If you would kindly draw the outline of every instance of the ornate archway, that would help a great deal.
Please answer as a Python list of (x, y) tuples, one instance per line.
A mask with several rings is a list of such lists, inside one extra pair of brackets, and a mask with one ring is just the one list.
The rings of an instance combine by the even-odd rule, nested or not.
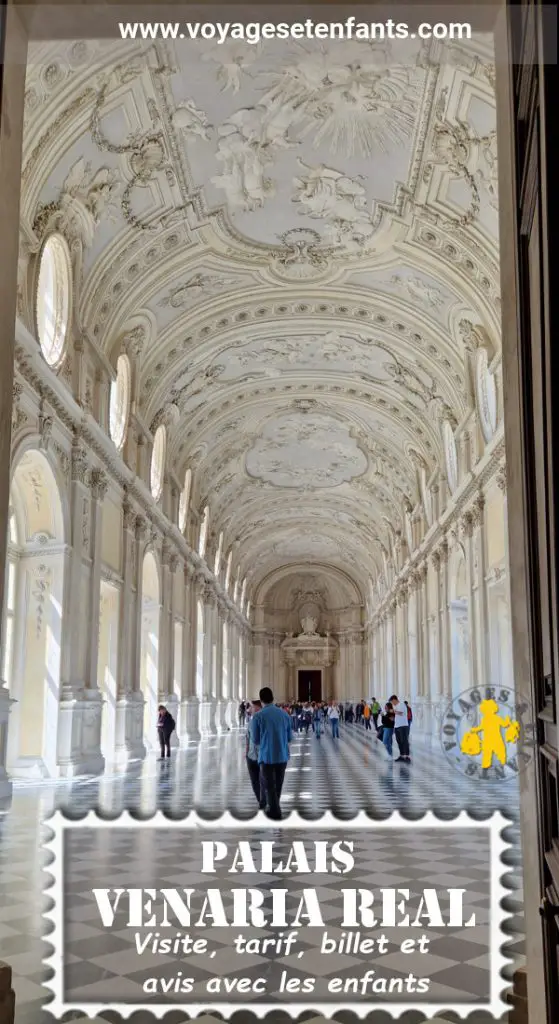
[(32, 778), (58, 776), (57, 743), (59, 713), (65, 557), (64, 518), (61, 494), (52, 468), (46, 455), (37, 449), (28, 449), (17, 461), (13, 472), (10, 496), (11, 503), (6, 596), (4, 612), (4, 661), (2, 672), (14, 701), (8, 734), (7, 764), (12, 776)]

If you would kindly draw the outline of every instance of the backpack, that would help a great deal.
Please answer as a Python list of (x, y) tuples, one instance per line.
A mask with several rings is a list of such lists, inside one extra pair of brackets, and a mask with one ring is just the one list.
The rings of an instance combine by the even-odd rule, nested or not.
[(176, 725), (174, 718), (169, 714), (170, 722), (170, 734), (175, 731)]

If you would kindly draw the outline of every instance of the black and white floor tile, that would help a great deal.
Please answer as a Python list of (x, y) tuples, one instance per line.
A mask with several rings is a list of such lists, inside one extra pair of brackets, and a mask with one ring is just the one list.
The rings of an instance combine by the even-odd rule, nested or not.
[[(150, 759), (123, 772), (108, 772), (100, 779), (77, 779), (70, 783), (16, 784), (11, 808), (0, 815), (0, 959), (12, 965), (16, 995), (16, 1024), (51, 1024), (53, 1017), (43, 1008), (49, 993), (41, 986), (46, 974), (41, 960), (51, 950), (43, 937), (49, 929), (41, 915), (52, 904), (43, 891), (49, 877), (42, 871), (48, 857), (41, 845), (51, 834), (45, 821), (57, 807), (70, 817), (81, 817), (92, 808), (104, 817), (116, 817), (124, 809), (148, 819), (158, 808), (171, 817), (182, 817), (194, 808), (203, 818), (215, 818), (228, 808), (237, 818), (250, 818), (257, 810), (244, 763), (244, 735), (238, 730), (213, 738), (172, 757), (169, 764)], [(413, 738), (412, 765), (392, 762), (374, 735), (355, 725), (343, 728), (339, 742), (327, 734), (318, 741), (312, 733), (295, 736), (282, 799), (284, 814), (295, 808), (304, 818), (318, 818), (329, 809), (339, 819), (350, 819), (363, 809), (375, 820), (386, 818), (395, 810), (415, 820), (431, 809), (441, 818), (451, 818), (464, 808), (475, 818), (486, 818), (494, 810), (500, 810), (511, 822), (504, 837), (513, 845), (506, 858), (510, 871), (504, 880), (511, 889), (506, 908), (510, 913), (510, 951), (522, 957), (522, 895), (518, 871), (520, 863), (517, 790), (513, 782), (477, 783), (449, 767), (436, 739)], [(94, 960), (103, 955), (98, 936), (91, 934), (85, 924), (78, 959), (95, 967)], [(177, 1024), (186, 1019), (178, 1010), (165, 1018), (166, 1024)], [(278, 1024), (289, 1019), (282, 1011), (273, 1012)], [(95, 882), (95, 857), (91, 857), (90, 884)], [(375, 1024), (383, 1024), (384, 1014), (375, 1014)], [(145, 1024), (139, 1017), (133, 1016), (130, 1024)], [(88, 876), (87, 860), (84, 864), (84, 886)], [(306, 1020), (317, 1020), (311, 1012)], [(88, 953), (87, 938), (93, 943)]]

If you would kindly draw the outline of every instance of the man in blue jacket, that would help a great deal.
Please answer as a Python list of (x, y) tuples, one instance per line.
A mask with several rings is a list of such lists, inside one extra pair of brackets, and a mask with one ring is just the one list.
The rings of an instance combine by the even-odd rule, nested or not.
[(282, 708), (275, 706), (272, 690), (265, 686), (258, 694), (263, 708), (253, 717), (250, 728), (252, 742), (258, 747), (260, 770), (262, 782), (261, 789), (266, 794), (267, 804), (266, 813), (271, 820), (281, 820), (280, 800), (289, 754), (289, 744), (292, 738), (292, 729), (291, 718)]

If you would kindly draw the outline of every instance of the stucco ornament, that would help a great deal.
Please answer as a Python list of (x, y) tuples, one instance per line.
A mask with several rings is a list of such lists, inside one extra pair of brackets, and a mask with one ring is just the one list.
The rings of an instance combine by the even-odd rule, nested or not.
[(294, 181), (293, 202), (301, 206), (301, 210), (312, 218), (324, 220), (326, 224), (325, 238), (327, 242), (359, 251), (372, 235), (374, 231), (370, 207), (364, 185), (358, 178), (352, 178), (345, 174), (323, 164), (313, 168), (299, 160), (298, 164), (302, 173)]
[(81, 157), (73, 166), (65, 179), (57, 201), (38, 208), (34, 226), (39, 235), (45, 234), (55, 228), (69, 239), (79, 239), (86, 248), (92, 245), (96, 229), (104, 216), (114, 220), (116, 211), (115, 200), (121, 185), (119, 175), (115, 170), (104, 167), (96, 171), (92, 171), (92, 165)]
[(386, 67), (369, 45), (355, 41), (345, 45), (343, 51), (347, 63), (340, 64), (339, 49), (324, 47), (320, 49), (300, 47), (300, 58), (269, 75), (276, 80), (263, 99), (263, 104), (291, 110), (292, 121), (298, 126), (302, 134), (311, 134), (316, 148), (327, 142), (332, 152), (370, 157), (375, 151), (386, 150), (408, 138), (413, 130), (417, 99), (417, 80), (411, 67)]
[(212, 177), (212, 182), (216, 187), (225, 191), (230, 209), (234, 211), (253, 211), (263, 206), (266, 197), (275, 193), (274, 181), (266, 175), (266, 169), (272, 165), (281, 151), (293, 145), (287, 138), (289, 122), (288, 112), (275, 111), (273, 116), (263, 121), (261, 110), (253, 108), (237, 110), (218, 130), (219, 142), (217, 159), (223, 166), (222, 174)]

